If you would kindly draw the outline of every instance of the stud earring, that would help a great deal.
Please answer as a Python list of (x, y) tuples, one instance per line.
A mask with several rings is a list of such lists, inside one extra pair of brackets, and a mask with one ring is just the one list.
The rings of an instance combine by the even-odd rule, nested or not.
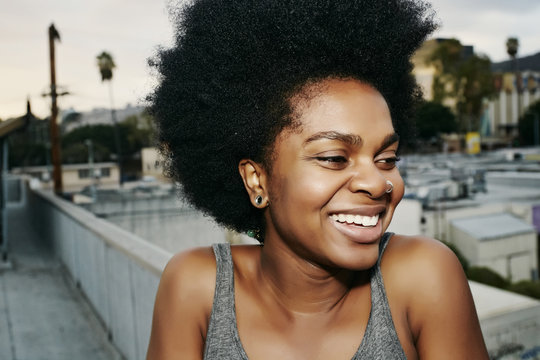
[(386, 184), (390, 187), (388, 188), (387, 188), (385, 192), (388, 194), (392, 192), (394, 187), (393, 183), (389, 180), (386, 180)]
[(260, 206), (261, 205), (263, 201), (263, 197), (261, 195), (257, 195), (255, 199), (255, 201), (256, 205)]

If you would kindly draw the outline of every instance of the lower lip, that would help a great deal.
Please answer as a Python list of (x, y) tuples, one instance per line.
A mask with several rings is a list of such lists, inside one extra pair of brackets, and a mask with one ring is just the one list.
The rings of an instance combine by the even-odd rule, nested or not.
[(375, 243), (380, 239), (382, 226), (381, 221), (382, 219), (379, 217), (377, 224), (374, 226), (365, 227), (352, 224), (345, 223), (341, 223), (329, 218), (332, 223), (337, 230), (344, 235), (349, 239), (356, 243), (363, 244), (371, 244)]

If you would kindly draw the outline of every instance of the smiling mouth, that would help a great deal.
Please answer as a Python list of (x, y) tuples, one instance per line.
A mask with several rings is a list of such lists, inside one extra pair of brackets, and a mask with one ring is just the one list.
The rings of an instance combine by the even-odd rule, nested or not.
[(367, 216), (347, 214), (332, 214), (331, 217), (334, 220), (339, 223), (361, 226), (366, 227), (373, 227), (377, 225), (379, 217), (379, 214), (372, 216)]

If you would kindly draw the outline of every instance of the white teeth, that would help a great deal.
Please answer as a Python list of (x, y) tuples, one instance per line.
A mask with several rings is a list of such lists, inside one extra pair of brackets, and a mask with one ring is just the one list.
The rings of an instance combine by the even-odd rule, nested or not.
[(378, 223), (379, 215), (371, 216), (366, 216), (347, 214), (332, 214), (332, 219), (341, 223), (345, 223), (366, 226), (374, 226)]

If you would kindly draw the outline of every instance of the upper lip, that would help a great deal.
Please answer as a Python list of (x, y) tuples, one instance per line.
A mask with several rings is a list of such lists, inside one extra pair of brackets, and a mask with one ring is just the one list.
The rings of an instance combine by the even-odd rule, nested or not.
[(374, 216), (380, 214), (386, 210), (386, 205), (364, 205), (362, 206), (357, 206), (348, 208), (341, 210), (336, 210), (328, 212), (330, 215), (337, 214), (353, 215), (370, 216)]

